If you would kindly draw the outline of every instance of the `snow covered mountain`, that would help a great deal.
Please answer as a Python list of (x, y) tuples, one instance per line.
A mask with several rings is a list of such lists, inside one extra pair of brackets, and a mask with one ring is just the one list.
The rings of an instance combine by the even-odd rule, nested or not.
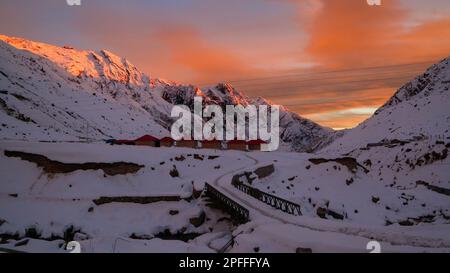
[(344, 153), (356, 149), (379, 144), (400, 141), (406, 141), (416, 139), (430, 139), (443, 141), (449, 139), (450, 135), (450, 57), (449, 57), (430, 67), (426, 72), (407, 83), (402, 87), (381, 107), (376, 111), (374, 115), (355, 128), (346, 131), (343, 135), (323, 150), (327, 152), (333, 151), (340, 153)]
[[(18, 38), (0, 36), (0, 98), (1, 134), (3, 138), (10, 139), (37, 140), (72, 140), (116, 138), (132, 138), (147, 134), (159, 136), (168, 135), (172, 120), (170, 114), (173, 104), (184, 104), (192, 107), (194, 96), (202, 96), (206, 104), (232, 105), (271, 104), (262, 98), (250, 99), (228, 84), (220, 84), (202, 90), (198, 87), (149, 77), (141, 72), (127, 60), (119, 57), (105, 50), (98, 51), (80, 51), (70, 47), (59, 47)], [(325, 128), (282, 107), (280, 115), (280, 129), (281, 139), (287, 149), (299, 151), (308, 151), (333, 130)]]

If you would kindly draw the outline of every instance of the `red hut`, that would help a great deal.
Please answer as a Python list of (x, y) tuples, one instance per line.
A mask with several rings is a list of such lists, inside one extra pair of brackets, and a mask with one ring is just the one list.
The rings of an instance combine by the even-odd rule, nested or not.
[(142, 145), (146, 146), (159, 147), (159, 139), (150, 135), (145, 135), (139, 138), (134, 141), (136, 145)]
[(115, 140), (114, 139), (113, 144), (118, 145), (135, 145), (135, 141), (131, 140), (118, 139), (120, 140)]
[(165, 137), (160, 140), (160, 146), (165, 147), (170, 147), (174, 146), (175, 142), (175, 140), (170, 137)]
[(261, 145), (264, 144), (268, 144), (264, 141), (259, 139), (257, 140), (251, 140), (247, 142), (248, 148), (250, 151), (261, 150)]
[(239, 150), (246, 151), (247, 149), (247, 142), (244, 140), (232, 140), (227, 142), (227, 148), (231, 150)]
[(193, 148), (197, 148), (198, 144), (197, 146), (197, 141), (193, 140), (187, 140), (184, 139), (176, 141), (176, 146), (179, 147)]
[(215, 140), (204, 140), (201, 142), (202, 148), (207, 149), (222, 149), (222, 142), (214, 139)]

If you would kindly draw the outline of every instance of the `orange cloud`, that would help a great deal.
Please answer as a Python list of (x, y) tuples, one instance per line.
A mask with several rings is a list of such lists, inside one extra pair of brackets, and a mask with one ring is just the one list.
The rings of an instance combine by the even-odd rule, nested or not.
[(372, 66), (374, 62), (393, 39), (398, 31), (399, 26), (404, 16), (404, 11), (400, 9), (396, 1), (385, 1), (381, 7), (371, 7), (364, 1), (345, 0), (341, 1), (323, 0), (321, 9), (316, 14), (308, 28), (310, 35), (310, 41), (306, 51), (312, 58), (329, 67), (339, 67), (357, 64), (361, 66), (369, 65)]
[(170, 61), (176, 65), (180, 65), (188, 69), (197, 80), (206, 81), (221, 81), (227, 78), (232, 78), (243, 74), (249, 76), (257, 74), (257, 69), (251, 67), (237, 54), (224, 47), (210, 43), (194, 29), (190, 27), (180, 26), (173, 26), (164, 29), (155, 36), (169, 51)]
[(444, 57), (449, 54), (450, 42), (449, 36), (450, 32), (450, 20), (426, 21), (416, 26), (411, 27), (409, 11), (396, 0), (384, 1), (382, 6), (376, 7), (367, 5), (366, 1), (342, 0), (343, 1), (323, 0), (320, 10), (316, 12), (311, 22), (306, 27), (310, 35), (310, 40), (305, 52), (313, 59), (326, 67), (357, 67), (401, 63), (416, 62), (420, 60), (429, 60)]
[[(238, 43), (225, 46), (213, 41), (211, 34), (202, 34), (191, 20), (186, 20), (184, 24), (177, 20), (173, 20), (164, 11), (160, 12), (151, 11), (150, 15), (141, 11), (128, 12), (111, 7), (102, 7), (98, 9), (91, 8), (85, 10), (79, 23), (75, 26), (79, 32), (83, 32), (83, 39), (91, 40), (105, 48), (127, 58), (134, 64), (152, 77), (160, 77), (181, 82), (195, 84), (201, 82), (217, 82), (238, 77), (254, 76), (258, 69), (251, 67), (249, 62), (238, 47)], [(216, 35), (221, 35), (220, 30)], [(174, 21), (170, 25), (169, 21)]]
[(440, 20), (434, 20), (425, 22), (412, 28), (400, 37), (400, 44), (397, 48), (397, 53), (404, 58), (414, 58), (414, 57), (422, 59), (429, 58), (433, 58), (437, 57), (442, 58), (446, 57), (450, 55), (450, 19), (442, 19)]

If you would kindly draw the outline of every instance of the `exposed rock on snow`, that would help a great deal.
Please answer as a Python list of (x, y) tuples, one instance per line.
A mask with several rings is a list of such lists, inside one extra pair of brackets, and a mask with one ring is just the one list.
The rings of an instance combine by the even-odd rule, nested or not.
[(269, 164), (271, 165), (264, 166), (257, 169), (254, 172), (260, 180), (261, 179), (269, 176), (275, 172), (274, 166), (273, 164)]
[(98, 206), (111, 203), (127, 203), (144, 204), (148, 204), (152, 203), (165, 201), (170, 202), (176, 202), (182, 200), (180, 199), (183, 199), (178, 196), (126, 196), (104, 197), (104, 196), (97, 199), (93, 200), (93, 203)]
[(352, 173), (356, 173), (358, 167), (362, 169), (363, 169), (366, 173), (370, 171), (362, 165), (358, 163), (356, 159), (351, 157), (344, 157), (340, 158), (333, 159), (317, 158), (310, 158), (309, 161), (314, 164), (317, 165), (324, 163), (333, 162), (335, 162), (344, 166)]
[(66, 173), (70, 173), (79, 170), (103, 170), (104, 173), (111, 176), (118, 175), (132, 174), (137, 172), (145, 166), (132, 163), (123, 162), (107, 163), (64, 163), (48, 159), (47, 157), (40, 155), (21, 152), (15, 151), (4, 151), (4, 155), (8, 157), (17, 157), (24, 160), (34, 163), (39, 167), (43, 168), (44, 172), (48, 174)]

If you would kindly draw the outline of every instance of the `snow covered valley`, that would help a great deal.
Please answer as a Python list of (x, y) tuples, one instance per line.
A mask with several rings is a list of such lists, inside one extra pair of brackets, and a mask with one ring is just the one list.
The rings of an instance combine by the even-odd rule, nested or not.
[[(182, 148), (155, 148), (143, 146), (113, 146), (101, 143), (46, 143), (15, 141), (1, 141), (0, 232), (2, 239), (1, 247), (22, 251), (51, 252), (64, 252), (64, 243), (70, 240), (80, 241), (83, 252), (217, 252), (234, 236), (234, 243), (226, 252), (293, 252), (305, 250), (315, 252), (367, 252), (366, 245), (370, 240), (378, 240), (382, 245), (383, 251), (448, 252), (450, 247), (450, 220), (449, 201), (448, 184), (440, 182), (448, 178), (448, 158), (440, 158), (416, 165), (429, 151), (442, 154), (448, 145), (431, 143), (426, 139), (395, 147), (380, 146), (352, 153), (346, 158), (354, 158), (358, 165), (353, 165), (351, 160), (325, 162), (323, 154), (245, 152)], [(206, 181), (250, 210), (250, 221), (242, 225), (234, 224), (230, 215), (210, 205), (201, 193)], [(273, 208), (233, 187), (231, 182), (233, 177), (245, 173), (241, 180), (247, 184), (300, 205), (302, 216), (294, 216)], [(129, 173), (109, 174), (102, 169), (74, 169), (62, 173), (60, 169), (40, 165), (25, 155), (43, 155), (54, 162), (69, 164), (80, 163), (132, 163), (142, 167)], [(260, 179), (252, 173), (258, 168), (273, 165), (273, 170)], [(382, 159), (390, 151), (392, 162)], [(397, 153), (407, 156), (395, 161)], [(21, 152), (22, 158), (17, 156), (14, 152)], [(424, 177), (425, 172), (433, 175)], [(369, 165), (368, 152), (371, 156)]]

